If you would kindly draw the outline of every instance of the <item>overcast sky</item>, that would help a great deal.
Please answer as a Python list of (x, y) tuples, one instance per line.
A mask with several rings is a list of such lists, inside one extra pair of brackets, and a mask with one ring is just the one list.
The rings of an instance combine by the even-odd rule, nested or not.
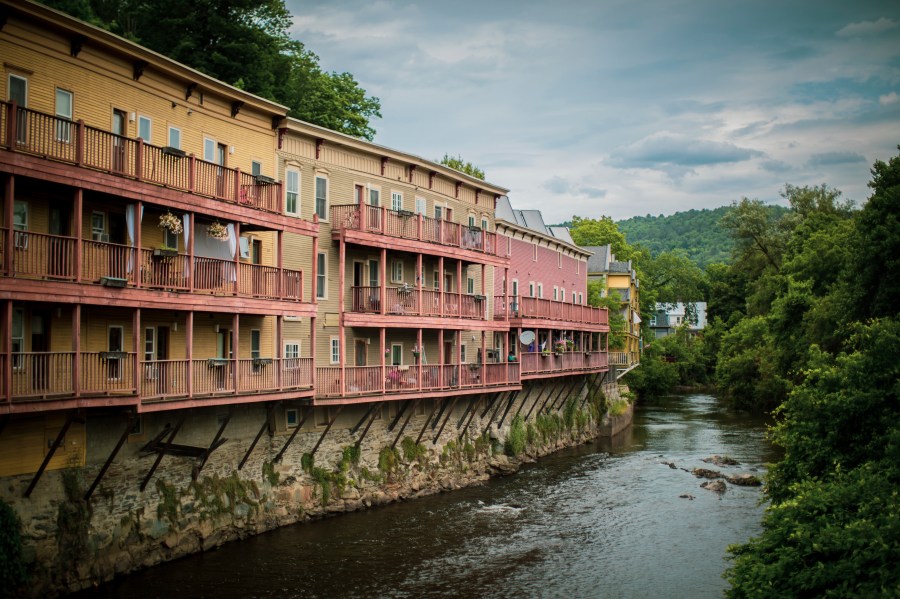
[(805, 2), (746, 0), (678, 1), (522, 1), (286, 0), (294, 18), (293, 35), (318, 55), (325, 70), (350, 71), (369, 94), (380, 97), (383, 118), (373, 120), (377, 143), (431, 159), (456, 153), (484, 169), (489, 181), (508, 188), (514, 208), (543, 210), (546, 223), (561, 222), (573, 216), (621, 218), (724, 205), (745, 196), (775, 203), (785, 182), (798, 185), (828, 183), (859, 203), (866, 199), (871, 162), (896, 155), (900, 137), (900, 2), (832, 1)]

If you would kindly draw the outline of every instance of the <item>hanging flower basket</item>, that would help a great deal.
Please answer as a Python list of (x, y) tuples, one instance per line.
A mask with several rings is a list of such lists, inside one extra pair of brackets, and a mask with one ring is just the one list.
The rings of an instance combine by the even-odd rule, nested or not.
[(554, 349), (555, 353), (559, 354), (563, 353), (566, 349), (566, 345), (564, 342), (560, 341), (554, 345)]
[(227, 227), (223, 224), (218, 221), (216, 221), (209, 225), (207, 232), (208, 236), (212, 238), (220, 241), (224, 241), (228, 239), (228, 234)]
[(160, 216), (159, 223), (159, 228), (166, 230), (173, 234), (177, 235), (183, 233), (183, 225), (181, 219), (169, 211), (166, 212), (166, 213)]

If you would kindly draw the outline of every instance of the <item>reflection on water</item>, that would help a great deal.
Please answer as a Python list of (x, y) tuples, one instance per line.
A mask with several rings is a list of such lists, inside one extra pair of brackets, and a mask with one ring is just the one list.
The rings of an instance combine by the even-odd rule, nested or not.
[[(776, 457), (764, 437), (766, 424), (760, 419), (727, 411), (710, 395), (667, 397), (636, 408), (634, 425), (616, 439), (555, 454), (513, 476), (491, 481), (482, 486), (286, 528), (134, 575), (84, 595), (95, 597), (396, 597), (721, 597), (726, 545), (743, 541), (758, 531), (760, 490), (730, 486), (722, 497), (698, 487), (701, 481), (683, 470), (705, 465), (700, 459), (718, 453), (739, 459), (741, 466), (718, 468), (731, 472), (760, 471)], [(674, 462), (674, 469), (661, 462)]]

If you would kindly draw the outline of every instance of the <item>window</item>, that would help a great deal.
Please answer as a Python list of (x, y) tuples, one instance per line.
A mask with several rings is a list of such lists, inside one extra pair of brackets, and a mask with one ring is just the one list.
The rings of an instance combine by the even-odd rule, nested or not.
[[(115, 355), (124, 350), (124, 327), (117, 325), (110, 325), (108, 328), (108, 344), (107, 351)], [(120, 380), (122, 376), (121, 358), (109, 356), (106, 361), (107, 376), (109, 380)]]
[(470, 295), (474, 294), (475, 290), (475, 282), (474, 278), (470, 277), (467, 277), (467, 293)]
[(397, 192), (392, 192), (391, 196), (392, 204), (392, 210), (399, 211), (403, 209), (403, 201), (402, 194)]
[(416, 197), (415, 202), (415, 210), (417, 214), (426, 215), (426, 202), (425, 198)]
[(512, 287), (511, 294), (514, 298), (518, 296), (519, 294), (519, 284), (518, 280), (513, 280), (512, 283)]
[(252, 329), (250, 332), (251, 342), (251, 359), (257, 359), (261, 357), (261, 337), (260, 330), (256, 329)]
[(145, 116), (138, 116), (138, 137), (142, 139), (147, 143), (152, 143), (152, 122), (150, 118)]
[(391, 282), (403, 282), (403, 262), (400, 260), (393, 260), (391, 264)]
[(467, 345), (463, 344), (460, 347), (460, 362), (465, 364), (466, 360), (466, 346)]
[(321, 299), (326, 298), (326, 282), (327, 278), (326, 265), (326, 253), (319, 253), (317, 259), (316, 295), (316, 297)]
[(300, 357), (300, 343), (298, 342), (289, 341), (284, 343), (284, 359), (295, 359)]
[(554, 285), (553, 290), (553, 298), (555, 301), (559, 299), (558, 295), (559, 293), (558, 287)]
[(340, 339), (337, 337), (330, 337), (330, 364), (340, 364)]
[(251, 173), (254, 177), (262, 175), (261, 171), (262, 167), (261, 162), (253, 160), (251, 163)]
[(286, 181), (285, 188), (286, 192), (285, 201), (285, 212), (289, 214), (297, 215), (299, 211), (300, 172), (296, 169), (288, 168), (286, 172)]
[(28, 245), (28, 235), (22, 231), (28, 231), (28, 202), (20, 200), (14, 200), (13, 228), (16, 232), (14, 235), (14, 247), (18, 249), (27, 249)]
[(12, 353), (12, 365), (14, 370), (21, 370), (24, 366), (24, 358), (22, 354), (24, 351), (24, 310), (20, 308), (13, 309), (13, 315), (11, 331), (12, 343), (11, 349)]
[(298, 424), (298, 409), (286, 409), (285, 413), (286, 425), (287, 428), (296, 428)]
[(487, 218), (486, 217), (482, 217), (481, 224), (481, 228), (486, 231), (489, 229), (489, 222)]
[(435, 270), (433, 272), (433, 289), (438, 290), (440, 289), (440, 280), (439, 271)]
[(168, 130), (168, 146), (177, 149), (181, 149), (181, 130), (178, 128), (170, 126)]
[(369, 188), (369, 205), (375, 207), (380, 207), (380, 189), (376, 188)]
[(215, 140), (208, 138), (204, 138), (204, 144), (203, 159), (208, 162), (216, 162), (216, 154), (217, 144)]
[(537, 286), (537, 297), (541, 299), (543, 298), (543, 286), (540, 282)]
[[(56, 91), (56, 116), (67, 121), (71, 121), (73, 117), (73, 93), (57, 88)], [(57, 140), (66, 143), (71, 142), (71, 123), (58, 120), (56, 124)]]
[(146, 327), (145, 333), (144, 361), (148, 362), (154, 360), (155, 354), (155, 337), (156, 329), (153, 327)]
[(92, 241), (109, 241), (108, 235), (104, 237), (106, 229), (106, 212), (94, 211), (91, 216), (91, 223)]
[(369, 286), (375, 288), (380, 286), (379, 279), (380, 281), (380, 271), (379, 264), (378, 260), (370, 259), (368, 264), (369, 274)]
[(476, 220), (475, 215), (471, 214), (469, 215), (468, 216), (468, 226), (473, 229), (476, 225), (475, 224)]
[(402, 355), (403, 357), (403, 348), (402, 344), (391, 344), (391, 365), (396, 366), (403, 364)]
[(437, 205), (435, 205), (434, 210), (434, 218), (437, 220), (442, 220), (443, 216), (443, 206)]
[(535, 296), (535, 285), (532, 281), (529, 284), (529, 297), (534, 298)]
[(327, 194), (328, 180), (318, 175), (315, 180), (315, 205), (316, 213), (320, 219), (327, 220)]
[[(27, 79), (10, 73), (8, 81), (8, 98), (10, 102), (16, 102), (19, 107), (27, 107)], [(27, 113), (20, 111), (17, 118), (17, 141), (23, 143), (27, 142)]]
[(578, 304), (583, 305), (583, 295), (582, 293), (578, 293)]
[(179, 234), (174, 233), (167, 229), (164, 229), (164, 246), (168, 248), (177, 250), (179, 245)]

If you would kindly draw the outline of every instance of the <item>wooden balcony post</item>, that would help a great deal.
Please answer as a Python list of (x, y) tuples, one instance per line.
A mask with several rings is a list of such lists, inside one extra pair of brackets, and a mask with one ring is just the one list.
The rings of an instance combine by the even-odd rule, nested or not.
[(318, 280), (318, 237), (314, 236), (312, 239), (312, 258), (311, 279), (312, 303), (317, 304), (318, 292), (317, 288)]
[(72, 348), (74, 353), (73, 376), (73, 392), (75, 397), (80, 397), (81, 381), (81, 349), (80, 338), (81, 304), (74, 304), (72, 311)]
[(381, 234), (385, 234), (386, 230), (387, 214), (387, 210), (385, 206), (381, 206), (381, 223), (380, 221)]
[[(232, 198), (235, 202), (240, 203), (241, 172), (238, 167), (234, 172), (234, 197)], [(248, 196), (248, 200), (250, 199)]]
[[(14, 272), (14, 256), (15, 252), (14, 245), (14, 212), (15, 190), (15, 175), (9, 174), (6, 179), (4, 224), (6, 228), (4, 246), (3, 265), (6, 276), (13, 276)], [(14, 146), (15, 140), (12, 141)], [(7, 335), (10, 334), (8, 329)]]
[(80, 119), (75, 122), (76, 132), (76, 166), (82, 166), (84, 161), (85, 147), (85, 127), (83, 119)]
[(455, 362), (459, 367), (460, 371), (459, 375), (461, 383), (461, 373), (462, 365), (461, 359), (462, 331), (458, 329), (455, 331), (456, 345), (456, 351)]
[(135, 308), (133, 312), (132, 327), (132, 383), (135, 396), (140, 394), (140, 382), (139, 373), (140, 369), (138, 366), (137, 359), (141, 346), (141, 308)]
[[(194, 212), (190, 212), (188, 221), (189, 231), (187, 252), (188, 250), (188, 264), (190, 265), (188, 271), (188, 282), (189, 292), (193, 293), (196, 280), (195, 247), (196, 225), (196, 216)], [(238, 254), (240, 250), (238, 240)]]
[(312, 316), (310, 319), (310, 351), (309, 349), (311, 360), (311, 385), (314, 390), (316, 387), (316, 382), (317, 378), (316, 373), (316, 362), (315, 358), (316, 354), (316, 317)]
[(191, 153), (189, 157), (188, 185), (188, 191), (192, 192), (195, 190), (196, 180), (196, 157), (194, 153)]
[(75, 270), (74, 274), (75, 278), (75, 282), (80, 282), (82, 278), (82, 271), (83, 267), (82, 263), (83, 255), (83, 230), (82, 232), (83, 222), (82, 216), (83, 210), (83, 189), (79, 187), (74, 191), (73, 211), (74, 217), (73, 230), (73, 234), (75, 238)]
[(277, 273), (276, 283), (277, 287), (276, 292), (276, 296), (282, 299), (286, 299), (286, 294), (285, 290), (286, 286), (284, 280), (283, 255), (283, 231), (279, 229), (276, 233), (276, 259)]
[(17, 116), (18, 112), (17, 101), (13, 101), (7, 105), (8, 112), (6, 121), (7, 125), (7, 139), (6, 141), (10, 152), (15, 152), (18, 138), (17, 128), (18, 122)]
[(283, 390), (283, 372), (284, 368), (283, 343), (283, 315), (277, 315), (275, 322), (275, 349), (274, 353), (275, 357), (275, 362), (278, 366), (275, 371), (276, 375), (276, 389)]
[(423, 256), (420, 251), (417, 255), (417, 290), (418, 300), (417, 298), (418, 308), (417, 313), (423, 316), (423, 284), (424, 280), (423, 261)]
[(481, 293), (485, 298), (485, 304), (481, 317), (482, 321), (487, 319), (487, 311), (488, 307), (492, 304), (493, 300), (493, 294), (488, 294), (488, 291), (486, 287), (486, 266), (483, 264), (480, 265), (481, 273)]
[(380, 302), (380, 314), (385, 315), (386, 313), (386, 291), (387, 269), (386, 265), (387, 259), (387, 249), (382, 247), (380, 259), (380, 288), (379, 292)]
[(339, 257), (338, 266), (339, 270), (338, 275), (339, 288), (338, 301), (338, 313), (340, 316), (342, 323), (345, 309), (346, 277), (346, 268), (345, 264), (346, 256), (346, 244), (342, 237), (339, 241)]
[(420, 212), (417, 216), (417, 238), (420, 242), (422, 240), (423, 224), (423, 216)]
[[(236, 242), (235, 252), (233, 257), (235, 274), (235, 278), (233, 290), (234, 295), (239, 295), (241, 274), (240, 269), (240, 253), (241, 249), (240, 244), (240, 222), (234, 222), (234, 231)], [(195, 232), (191, 231), (191, 235)]]
[(380, 338), (380, 353), (381, 375), (381, 389), (383, 395), (386, 389), (386, 379), (387, 375), (386, 368), (386, 331), (385, 327), (381, 327), (379, 332)]
[(512, 312), (510, 303), (509, 298), (509, 269), (507, 266), (504, 270), (503, 295), (503, 300), (505, 308), (504, 315), (505, 313), (505, 320), (509, 321), (512, 317)]
[(144, 144), (144, 140), (138, 137), (135, 154), (135, 178), (137, 181), (141, 181), (143, 177), (143, 164)]
[(186, 337), (187, 379), (187, 391), (188, 397), (193, 397), (193, 337), (194, 311), (188, 311), (186, 317), (185, 333)]
[(486, 352), (486, 335), (485, 331), (481, 331), (481, 353), (482, 365), (481, 372), (481, 386), (485, 385), (487, 381), (488, 362)]
[(438, 362), (439, 366), (438, 373), (438, 385), (441, 390), (444, 386), (444, 366), (446, 357), (444, 354), (444, 329), (438, 329), (438, 355), (439, 357)]
[(7, 358), (3, 366), (5, 370), (4, 377), (4, 386), (3, 393), (7, 403), (11, 402), (12, 394), (13, 366), (12, 343), (13, 300), (6, 300), (3, 305), (4, 312), (3, 343), (3, 351)]
[(458, 314), (456, 316), (461, 319), (462, 313), (463, 298), (462, 289), (462, 260), (457, 258), (457, 310)]
[(232, 351), (231, 362), (233, 365), (233, 369), (232, 373), (234, 393), (237, 394), (239, 391), (239, 366), (240, 354), (239, 347), (240, 333), (239, 329), (240, 325), (240, 317), (238, 313), (235, 313), (232, 318)]
[[(441, 255), (438, 260), (438, 282), (439, 304), (439, 315), (444, 318), (445, 314), (444, 311), (445, 299), (445, 289), (444, 276), (445, 278), (444, 269), (444, 257)], [(440, 351), (444, 351), (442, 347)]]
[(359, 214), (359, 227), (360, 231), (367, 231), (367, 212), (365, 198), (365, 188), (361, 185), (356, 185), (355, 188), (356, 189), (357, 203)]
[(416, 359), (417, 373), (417, 387), (421, 392), (422, 384), (422, 356), (424, 352), (423, 349), (422, 329), (420, 326), (417, 330), (417, 345), (416, 345), (419, 355)]

